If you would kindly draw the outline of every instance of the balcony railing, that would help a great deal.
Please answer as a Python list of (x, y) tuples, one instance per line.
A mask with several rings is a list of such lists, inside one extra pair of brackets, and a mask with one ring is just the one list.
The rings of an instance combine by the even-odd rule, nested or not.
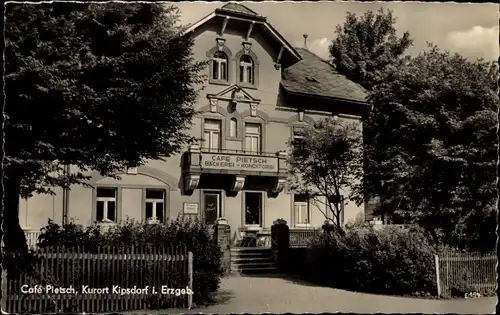
[(286, 152), (282, 151), (273, 153), (226, 149), (219, 149), (201, 148), (196, 145), (192, 145), (187, 153), (184, 169), (191, 173), (208, 172), (224, 172), (239, 175), (259, 174), (259, 176), (273, 176), (282, 175), (287, 171), (286, 162)]
[(275, 157), (277, 156), (277, 152), (272, 152), (274, 153), (268, 152), (263, 152), (249, 151), (241, 150), (221, 149), (202, 148), (200, 149), (201, 153), (213, 153), (239, 155), (258, 156), (262, 156)]
[(310, 229), (290, 229), (289, 232), (289, 246), (292, 247), (307, 247), (310, 242), (316, 235), (320, 234), (322, 230), (318, 228), (312, 228)]

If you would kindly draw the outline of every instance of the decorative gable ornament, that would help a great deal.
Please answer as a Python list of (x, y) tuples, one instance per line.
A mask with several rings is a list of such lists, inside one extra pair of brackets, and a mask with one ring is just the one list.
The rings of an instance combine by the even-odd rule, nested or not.
[(217, 100), (226, 101), (229, 103), (230, 110), (234, 112), (238, 104), (246, 104), (250, 105), (251, 104), (257, 105), (262, 101), (255, 98), (241, 87), (237, 85), (234, 85), (216, 94), (207, 94), (207, 97), (210, 101), (210, 110), (214, 105), (211, 101), (216, 102)]
[(210, 101), (210, 112), (214, 113), (218, 111), (217, 110), (218, 100), (214, 98), (212, 98), (208, 101)]
[(233, 91), (231, 103), (231, 108), (233, 111), (235, 110), (238, 103), (242, 102), (245, 98), (245, 96), (241, 88), (238, 87)]
[(257, 115), (257, 104), (252, 104), (254, 103), (250, 104), (250, 113), (251, 117), (256, 117)]
[(217, 47), (218, 51), (223, 51), (225, 44), (225, 42), (226, 40), (222, 38), (217, 38)]
[(243, 50), (244, 54), (249, 54), (251, 49), (252, 44), (249, 42), (243, 42)]

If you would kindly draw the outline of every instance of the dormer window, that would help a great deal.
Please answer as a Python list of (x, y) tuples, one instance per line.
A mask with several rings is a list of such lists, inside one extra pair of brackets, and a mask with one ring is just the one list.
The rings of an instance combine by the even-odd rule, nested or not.
[(240, 83), (253, 84), (254, 84), (254, 62), (252, 58), (248, 55), (242, 55), (240, 59)]
[(222, 81), (228, 81), (228, 58), (227, 54), (222, 51), (218, 51), (213, 55), (212, 68), (212, 78), (213, 80)]

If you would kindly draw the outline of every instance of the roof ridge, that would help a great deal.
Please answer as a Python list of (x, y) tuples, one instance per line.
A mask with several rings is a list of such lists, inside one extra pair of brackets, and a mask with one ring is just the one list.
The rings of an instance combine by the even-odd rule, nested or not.
[[(230, 1), (221, 7), (221, 9), (223, 9), (238, 12), (242, 13), (251, 14), (258, 16), (260, 16), (259, 14), (246, 6), (237, 2), (238, 1)], [(248, 12), (243, 12), (243, 11), (247, 11)]]
[(306, 48), (300, 47), (294, 47), (296, 50), (301, 51), (305, 51), (310, 54), (314, 56), (316, 58), (332, 67), (337, 73), (336, 66), (329, 61), (323, 58), (317, 54), (313, 52)]

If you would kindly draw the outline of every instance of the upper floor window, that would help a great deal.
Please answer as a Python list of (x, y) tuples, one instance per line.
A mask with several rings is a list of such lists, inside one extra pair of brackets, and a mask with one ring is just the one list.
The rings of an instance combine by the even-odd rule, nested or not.
[(224, 81), (228, 81), (228, 58), (227, 54), (222, 51), (218, 51), (213, 55), (212, 62), (212, 78), (213, 80)]
[(242, 55), (240, 59), (239, 68), (240, 66), (240, 72), (239, 70), (240, 78), (240, 83), (254, 84), (254, 63), (252, 58), (248, 55)]
[(165, 206), (165, 191), (160, 189), (146, 189), (145, 208), (145, 216), (147, 220), (157, 220), (163, 222), (164, 218)]
[(248, 123), (245, 126), (245, 150), (246, 152), (255, 153), (260, 153), (261, 151), (262, 134), (261, 133), (262, 129), (260, 124)]
[(237, 121), (234, 117), (230, 119), (230, 124), (229, 128), (230, 136), (233, 137), (237, 137)]
[(304, 129), (299, 127), (294, 127), (292, 128), (293, 136), (292, 141), (294, 146), (298, 146), (299, 147), (301, 146), (304, 139), (304, 137), (303, 133)]
[(117, 188), (97, 188), (96, 195), (96, 222), (108, 221), (117, 222), (117, 212), (116, 214), (117, 208), (116, 206), (117, 202)]
[(219, 151), (221, 148), (221, 120), (214, 120), (206, 119), (204, 122), (204, 136), (203, 147), (211, 151)]

